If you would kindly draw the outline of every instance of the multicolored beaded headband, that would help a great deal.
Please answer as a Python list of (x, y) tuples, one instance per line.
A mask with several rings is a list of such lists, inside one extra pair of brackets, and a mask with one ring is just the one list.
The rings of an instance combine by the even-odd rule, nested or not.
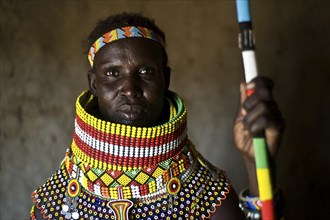
[(135, 37), (147, 38), (158, 42), (164, 47), (165, 46), (164, 39), (158, 34), (154, 31), (150, 29), (144, 27), (130, 26), (125, 26), (127, 27), (123, 27), (112, 30), (104, 34), (99, 38), (97, 39), (90, 49), (88, 55), (88, 59), (90, 63), (91, 67), (93, 67), (93, 63), (95, 55), (96, 55), (97, 51), (107, 44), (116, 40), (128, 38)]

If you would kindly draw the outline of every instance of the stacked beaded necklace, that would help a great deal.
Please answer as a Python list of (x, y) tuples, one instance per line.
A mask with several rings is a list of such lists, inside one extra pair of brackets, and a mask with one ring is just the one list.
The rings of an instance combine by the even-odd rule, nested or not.
[(178, 96), (174, 95), (172, 100), (177, 103), (177, 108), (172, 107), (170, 115), (174, 115), (177, 110), (177, 114), (165, 124), (153, 127), (136, 127), (127, 125), (111, 123), (97, 118), (90, 114), (85, 110), (91, 101), (91, 97), (87, 91), (77, 98), (76, 107), (75, 131), (71, 147), (74, 154), (81, 162), (89, 164), (93, 167), (105, 170), (125, 170), (139, 169), (153, 166), (178, 154), (187, 143), (187, 134), (186, 109), (183, 103)]
[(115, 219), (119, 220), (134, 219), (170, 219), (174, 218), (185, 219), (208, 218), (226, 197), (230, 189), (230, 185), (221, 170), (216, 170), (201, 157), (187, 138), (186, 108), (180, 97), (173, 93), (169, 93), (168, 99), (170, 106), (170, 118), (168, 122), (162, 125), (148, 128), (144, 128), (115, 124), (98, 119), (86, 111), (93, 102), (93, 98), (88, 92), (84, 92), (78, 98), (76, 104), (76, 111), (75, 130), (71, 147), (67, 151), (66, 156), (59, 170), (41, 187), (32, 194), (37, 208), (41, 210), (44, 217), (50, 219)]

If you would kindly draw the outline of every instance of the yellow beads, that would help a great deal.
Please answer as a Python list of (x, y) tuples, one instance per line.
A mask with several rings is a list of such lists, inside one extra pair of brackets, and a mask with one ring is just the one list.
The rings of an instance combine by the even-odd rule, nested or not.
[(181, 99), (175, 94), (172, 94), (176, 97), (174, 99), (178, 102), (176, 107), (168, 97), (168, 99), (170, 106), (170, 116), (169, 123), (166, 124), (148, 128), (144, 127), (144, 128), (112, 123), (99, 119), (88, 113), (86, 111), (84, 108), (87, 108), (94, 98), (93, 96), (87, 96), (90, 94), (85, 90), (78, 98), (76, 102), (76, 112), (78, 116), (82, 121), (90, 126), (95, 127), (97, 130), (111, 134), (120, 135), (128, 137), (147, 138), (145, 137), (151, 138), (158, 137), (156, 136), (167, 134), (173, 132), (177, 128), (176, 124), (180, 123), (186, 120), (186, 112), (185, 105)]

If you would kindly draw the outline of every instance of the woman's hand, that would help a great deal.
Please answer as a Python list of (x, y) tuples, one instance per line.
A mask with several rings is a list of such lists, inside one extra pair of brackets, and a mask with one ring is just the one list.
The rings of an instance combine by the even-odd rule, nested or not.
[[(254, 160), (254, 154), (252, 140), (253, 136), (264, 131), (265, 136), (269, 151), (271, 156), (274, 157), (278, 151), (282, 135), (285, 127), (285, 123), (278, 108), (278, 106), (272, 95), (273, 83), (271, 79), (264, 77), (258, 77), (248, 84), (242, 83), (241, 86), (241, 98), (239, 111), (235, 121), (234, 130), (234, 137), (236, 146), (242, 155), (250, 160)], [(254, 90), (253, 94), (249, 96), (246, 95), (247, 91), (251, 89)]]
[[(250, 191), (254, 194), (258, 194), (258, 190), (255, 169), (255, 161), (253, 145), (253, 137), (258, 134), (264, 133), (269, 153), (271, 158), (269, 159), (273, 160), (279, 148), (282, 136), (285, 126), (285, 122), (278, 108), (278, 106), (272, 95), (273, 81), (268, 78), (258, 76), (248, 84), (242, 83), (241, 86), (241, 96), (239, 112), (235, 120), (234, 129), (234, 140), (237, 148), (243, 157), (249, 176)], [(253, 90), (252, 94), (248, 96), (247, 94), (248, 90)]]

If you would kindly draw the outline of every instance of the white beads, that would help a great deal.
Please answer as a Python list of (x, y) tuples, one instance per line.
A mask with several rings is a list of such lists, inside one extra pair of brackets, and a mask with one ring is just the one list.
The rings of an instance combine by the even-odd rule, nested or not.
[(62, 204), (62, 209), (65, 213), (66, 212), (69, 210), (69, 206), (65, 204), (63, 206)]
[(72, 215), (73, 220), (74, 219), (78, 219), (79, 217), (79, 213), (77, 212), (73, 212)]

